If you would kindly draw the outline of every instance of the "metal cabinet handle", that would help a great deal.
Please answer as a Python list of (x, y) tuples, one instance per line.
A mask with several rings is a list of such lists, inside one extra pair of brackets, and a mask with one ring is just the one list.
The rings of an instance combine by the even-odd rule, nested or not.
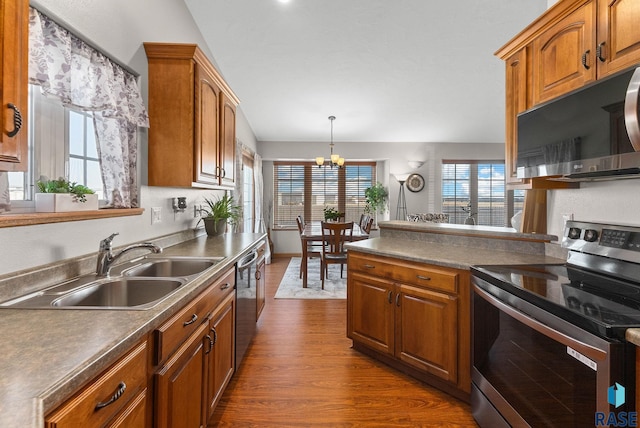
[(396, 306), (399, 307), (400, 307), (400, 294), (399, 292), (396, 296)]
[(213, 327), (209, 330), (213, 333), (213, 337), (212, 346), (216, 344), (217, 342), (217, 331)]
[(210, 353), (213, 348), (214, 344), (213, 340), (212, 340), (211, 336), (207, 335), (205, 335), (205, 337), (209, 342), (209, 347), (205, 353), (206, 354)]
[(417, 279), (428, 281), (432, 280), (431, 279), (430, 277), (420, 275), (416, 275)]
[(229, 288), (231, 286), (230, 283), (226, 283), (220, 287), (222, 289), (220, 290), (225, 290)]
[(8, 132), (8, 137), (13, 137), (18, 134), (22, 126), (22, 118), (21, 113), (17, 106), (11, 103), (8, 103), (8, 108), (12, 109), (14, 110), (13, 119), (14, 124), (14, 128), (12, 131)]
[(603, 49), (606, 43), (606, 42), (602, 41), (597, 47), (596, 50), (596, 56), (601, 62), (605, 62), (606, 61), (606, 57), (603, 56)]
[(590, 50), (587, 50), (583, 53), (582, 58), (582, 63), (583, 67), (587, 70), (591, 68), (590, 67), (587, 63), (587, 59), (588, 55), (590, 52)]
[(261, 271), (257, 270), (255, 273), (255, 278), (256, 280), (260, 280), (261, 278)]
[(363, 267), (367, 269), (375, 269), (375, 266), (373, 265), (367, 264), (366, 263)]
[(109, 400), (105, 402), (100, 402), (96, 404), (95, 409), (96, 410), (98, 410), (110, 405), (111, 404), (118, 400), (124, 393), (126, 389), (126, 385), (125, 382), (121, 381), (118, 386), (117, 390)]
[(393, 302), (392, 297), (392, 293), (393, 295), (392, 291), (388, 291), (388, 303), (390, 304)]
[(194, 323), (198, 318), (197, 314), (193, 314), (190, 320), (183, 323), (183, 326), (187, 326)]
[(221, 177), (224, 178), (226, 177), (226, 170), (225, 168), (221, 168), (222, 173)]

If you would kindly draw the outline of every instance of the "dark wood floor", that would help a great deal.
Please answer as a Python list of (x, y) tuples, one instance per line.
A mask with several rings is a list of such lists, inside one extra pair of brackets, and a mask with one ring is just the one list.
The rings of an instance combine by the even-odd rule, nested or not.
[(351, 349), (351, 341), (346, 338), (346, 300), (302, 300), (272, 299), (290, 258), (275, 258), (267, 268), (267, 303), (258, 324), (258, 331), (241, 366), (224, 395), (208, 427), (304, 427), (315, 426), (338, 427), (476, 427), (468, 405), (450, 396), (389, 368)]

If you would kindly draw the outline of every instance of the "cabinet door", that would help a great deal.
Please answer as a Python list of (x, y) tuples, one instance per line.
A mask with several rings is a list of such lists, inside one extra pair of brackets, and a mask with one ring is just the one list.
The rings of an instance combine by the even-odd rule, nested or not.
[(353, 340), (376, 350), (390, 355), (394, 355), (394, 291), (395, 287), (393, 282), (349, 271), (348, 280), (347, 303), (348, 307), (347, 336)]
[(517, 173), (516, 169), (517, 163), (518, 134), (517, 127), (517, 115), (528, 108), (527, 97), (527, 48), (524, 48), (506, 60), (506, 125), (505, 158), (506, 180), (506, 184), (521, 184), (525, 181), (517, 178)]
[(27, 0), (12, 0), (0, 2), (0, 59), (2, 63), (0, 69), (0, 80), (1, 84), (0, 93), (2, 113), (2, 135), (0, 141), (0, 171), (26, 171), (28, 166), (27, 157), (27, 107), (28, 37), (28, 9), (29, 5)]
[(400, 285), (399, 290), (399, 298), (396, 304), (396, 356), (406, 363), (416, 368), (430, 373), (450, 382), (457, 383), (457, 349), (458, 345), (457, 306), (457, 297), (407, 285)]
[(640, 62), (640, 33), (638, 27), (640, 20), (640, 3), (636, 0), (598, 0), (598, 49), (600, 53), (598, 69), (598, 78), (627, 68)]
[(177, 351), (170, 357), (166, 363), (156, 374), (156, 405), (155, 412), (156, 428), (200, 428), (206, 425), (203, 408), (204, 386), (204, 378), (206, 374), (206, 360), (204, 338), (209, 328), (209, 323), (203, 323)]
[(218, 121), (219, 109), (221, 102), (221, 92), (212, 78), (202, 66), (196, 66), (196, 95), (195, 99), (196, 107), (195, 119), (196, 123), (195, 129), (194, 154), (195, 175), (194, 180), (199, 183), (215, 185), (219, 184), (219, 176), (222, 169), (218, 159), (219, 133)]
[(151, 424), (146, 424), (147, 404), (147, 395), (145, 390), (135, 398), (133, 402), (114, 420), (112, 424), (108, 425), (109, 428), (144, 428)]
[(227, 298), (216, 310), (211, 317), (208, 335), (210, 339), (208, 358), (207, 394), (208, 420), (214, 412), (216, 406), (220, 399), (234, 372), (235, 366), (234, 362), (235, 350), (235, 295), (231, 294)]
[(593, 0), (588, 2), (560, 21), (545, 31), (533, 41), (532, 59), (533, 67), (532, 71), (533, 81), (533, 105), (538, 104), (579, 88), (596, 79), (596, 8)]
[(235, 134), (236, 118), (236, 107), (225, 94), (221, 94), (221, 112), (220, 157), (220, 166), (221, 164), (220, 181), (220, 185), (232, 186), (235, 182), (236, 150)]

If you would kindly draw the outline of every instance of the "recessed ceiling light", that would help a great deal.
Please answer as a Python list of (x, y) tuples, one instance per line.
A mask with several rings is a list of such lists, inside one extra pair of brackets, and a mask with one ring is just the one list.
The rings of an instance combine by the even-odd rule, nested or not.
[(291, 1), (289, 0), (277, 0), (281, 3), (288, 3)]

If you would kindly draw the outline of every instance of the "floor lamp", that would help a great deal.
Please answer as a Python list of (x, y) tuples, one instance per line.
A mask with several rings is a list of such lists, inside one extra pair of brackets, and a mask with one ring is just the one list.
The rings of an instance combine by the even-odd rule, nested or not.
[(398, 199), (397, 203), (396, 220), (407, 220), (407, 210), (404, 185), (408, 177), (408, 174), (399, 174), (395, 176), (400, 185)]

